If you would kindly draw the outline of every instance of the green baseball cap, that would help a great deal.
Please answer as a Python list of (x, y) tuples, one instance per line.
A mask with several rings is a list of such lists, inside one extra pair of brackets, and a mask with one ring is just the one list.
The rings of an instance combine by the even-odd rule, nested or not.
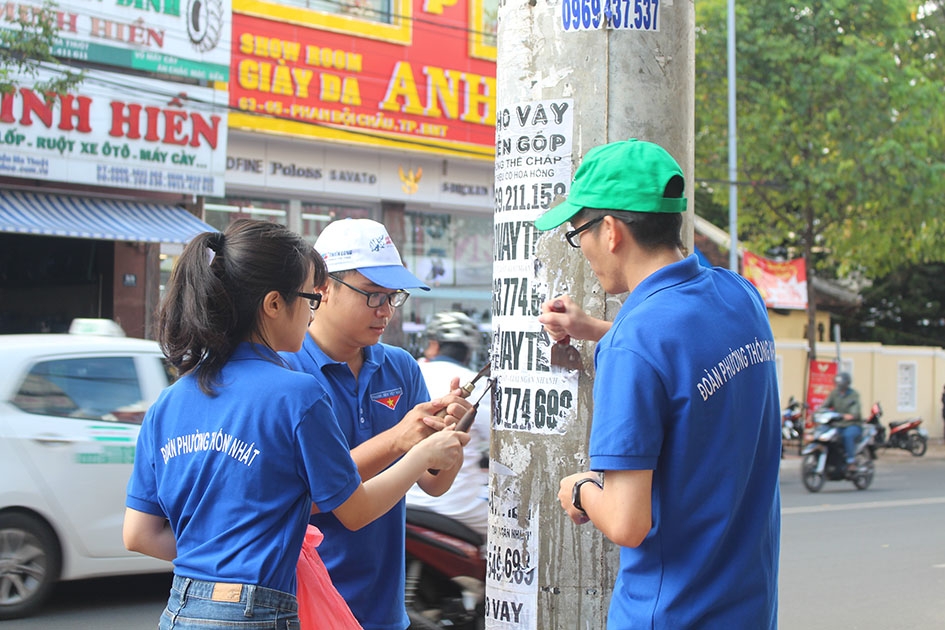
[(681, 213), (687, 209), (686, 197), (668, 198), (663, 196), (666, 186), (673, 177), (683, 177), (682, 169), (667, 151), (656, 144), (635, 139), (597, 146), (588, 151), (576, 172), (568, 196), (562, 201), (554, 205), (535, 221), (535, 227), (539, 230), (549, 230), (563, 224), (584, 208), (609, 210), (660, 213)]

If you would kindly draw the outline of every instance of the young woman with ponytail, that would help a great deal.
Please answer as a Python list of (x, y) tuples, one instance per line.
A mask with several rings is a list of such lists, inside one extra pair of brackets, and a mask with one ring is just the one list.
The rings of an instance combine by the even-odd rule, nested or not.
[(461, 457), (465, 434), (441, 430), (378, 477), (363, 485), (325, 393), (314, 376), (289, 370), (278, 353), (298, 351), (321, 296), (314, 291), (328, 276), (321, 256), (299, 236), (280, 225), (240, 219), (222, 233), (200, 233), (183, 249), (159, 312), (159, 340), (170, 362), (181, 374), (148, 411), (139, 434), (133, 472), (128, 487), (123, 535), (126, 548), (174, 562), (174, 577), (168, 604), (158, 624), (161, 630), (239, 626), (243, 630), (299, 627), (295, 570), (311, 513), (332, 511), (348, 528), (357, 529), (389, 510), (426, 469), (450, 467)]

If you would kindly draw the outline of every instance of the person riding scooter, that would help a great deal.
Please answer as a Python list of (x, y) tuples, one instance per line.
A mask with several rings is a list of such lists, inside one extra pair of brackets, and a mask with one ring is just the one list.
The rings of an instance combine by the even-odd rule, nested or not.
[(848, 471), (856, 472), (855, 455), (855, 449), (856, 441), (862, 436), (861, 411), (860, 398), (858, 392), (851, 387), (852, 379), (850, 374), (846, 372), (839, 372), (835, 378), (835, 387), (821, 405), (820, 410), (830, 409), (842, 415), (842, 420), (834, 424), (842, 433)]

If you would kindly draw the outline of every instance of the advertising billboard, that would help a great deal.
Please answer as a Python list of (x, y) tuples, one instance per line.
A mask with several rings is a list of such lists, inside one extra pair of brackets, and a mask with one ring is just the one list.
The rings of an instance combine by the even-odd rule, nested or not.
[(394, 0), (386, 12), (366, 6), (360, 13), (335, 14), (278, 3), (236, 0), (234, 6), (230, 83), (231, 127), (290, 135), (489, 159), (494, 157), (495, 121), (495, 73), (494, 48), (481, 32), (473, 32), (471, 24), (482, 23), (481, 14), (475, 21), (471, 14), (473, 5), (481, 12), (484, 5), (480, 0), (429, 1), (417, 0)]
[[(53, 9), (58, 34), (51, 53), (58, 58), (209, 82), (227, 82), (229, 72), (231, 0), (101, 0), (94, 2), (87, 0), (56, 0)], [(15, 29), (17, 20), (30, 24), (36, 21), (40, 12), (45, 10), (42, 2), (4, 3), (0, 28)]]
[(801, 258), (789, 261), (776, 261), (764, 258), (747, 251), (743, 253), (743, 275), (758, 288), (768, 307), (779, 309), (796, 309), (803, 310), (807, 308), (807, 285), (805, 260)]

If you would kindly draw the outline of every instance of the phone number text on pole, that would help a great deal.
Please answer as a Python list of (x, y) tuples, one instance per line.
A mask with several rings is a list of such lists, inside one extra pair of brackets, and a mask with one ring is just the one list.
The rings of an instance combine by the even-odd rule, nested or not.
[(604, 28), (657, 32), (659, 31), (659, 0), (563, 0), (561, 14), (562, 26), (565, 31), (574, 31), (593, 30)]
[[(563, 195), (567, 190), (567, 185), (562, 182), (542, 182), (529, 185), (524, 184), (496, 186), (495, 191), (495, 208), (497, 212), (538, 209), (546, 210), (557, 195)], [(550, 177), (555, 175), (556, 171), (552, 169), (543, 169), (537, 168), (532, 170), (546, 174)]]
[(487, 558), (487, 577), (500, 583), (519, 584), (531, 585), (534, 581), (535, 568), (531, 566), (530, 553), (526, 550), (502, 546), (494, 543), (490, 543)]
[(560, 416), (569, 412), (573, 404), (572, 391), (551, 389), (514, 387), (501, 387), (496, 389), (496, 404), (500, 412), (494, 422), (494, 428), (530, 431), (535, 430), (558, 431)]

